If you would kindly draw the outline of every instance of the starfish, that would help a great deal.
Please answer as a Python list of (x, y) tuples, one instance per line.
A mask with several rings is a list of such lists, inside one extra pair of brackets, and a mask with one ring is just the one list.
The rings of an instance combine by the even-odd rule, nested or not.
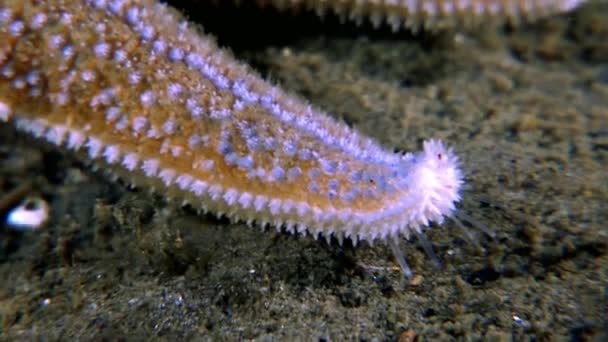
[[(360, 24), (365, 20), (369, 20), (375, 28), (386, 22), (394, 31), (404, 28), (415, 31), (421, 28), (428, 30), (438, 30), (459, 27), (473, 27), (482, 22), (492, 21), (518, 23), (522, 21), (532, 21), (551, 14), (570, 11), (578, 6), (586, 0), (551, 0), (547, 1), (535, 0), (249, 0), (261, 6), (271, 6), (280, 10), (291, 11), (307, 10), (316, 12), (320, 17), (330, 13), (340, 16), (341, 21), (350, 20)], [(238, 3), (246, 3), (246, 0), (234, 0)]]
[[(151, 0), (91, 0), (13, 1), (3, 0), (0, 6), (0, 119), (12, 122), (17, 129), (71, 150), (136, 185), (158, 189), (168, 196), (182, 199), (184, 203), (234, 220), (286, 228), (290, 232), (330, 238), (388, 242), (405, 274), (412, 275), (396, 243), (398, 237), (417, 234), (426, 246), (423, 232), (431, 222), (440, 223), (454, 215), (463, 181), (458, 159), (452, 150), (439, 140), (427, 140), (419, 153), (395, 153), (303, 101), (266, 82), (252, 70), (218, 47), (212, 39), (203, 35), (171, 8)], [(426, 24), (433, 22), (428, 7), (421, 7)], [(570, 8), (560, 2), (558, 9)]]

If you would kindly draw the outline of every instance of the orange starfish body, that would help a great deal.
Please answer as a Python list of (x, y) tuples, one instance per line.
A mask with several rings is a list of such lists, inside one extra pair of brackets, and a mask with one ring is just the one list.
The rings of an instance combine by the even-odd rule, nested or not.
[(440, 222), (452, 215), (460, 198), (462, 178), (456, 155), (440, 141), (428, 140), (420, 153), (397, 154), (265, 81), (248, 67), (217, 47), (213, 40), (199, 33), (177, 13), (166, 6), (151, 0), (2, 0), (0, 4), (0, 120), (11, 121), (17, 129), (73, 150), (134, 184), (156, 188), (197, 208), (234, 219), (285, 228), (289, 231), (341, 239), (394, 241), (398, 237), (421, 232), (431, 222)]

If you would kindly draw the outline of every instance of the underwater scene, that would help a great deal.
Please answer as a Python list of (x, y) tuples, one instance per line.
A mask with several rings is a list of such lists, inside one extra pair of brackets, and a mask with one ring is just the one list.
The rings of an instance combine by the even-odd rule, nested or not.
[(0, 1), (0, 341), (114, 340), (271, 341), (597, 341), (608, 340), (608, 0), (421, 0), (417, 1), (279, 0), (204, 1), (110, 0)]

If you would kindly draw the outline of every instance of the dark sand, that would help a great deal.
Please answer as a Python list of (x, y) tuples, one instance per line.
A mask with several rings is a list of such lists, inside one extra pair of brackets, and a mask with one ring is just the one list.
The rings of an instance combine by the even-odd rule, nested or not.
[[(448, 141), (463, 159), (469, 182), (460, 211), (489, 226), (498, 236), (493, 240), (471, 227), (481, 248), (476, 248), (452, 221), (427, 233), (444, 265), (437, 271), (416, 241), (403, 244), (416, 276), (411, 284), (404, 280), (386, 246), (352, 248), (272, 231), (263, 232), (209, 216), (198, 216), (195, 211), (169, 202), (160, 194), (152, 197), (145, 189), (129, 190), (122, 181), (113, 181), (61, 150), (14, 132), (8, 124), (0, 125), (0, 188), (3, 194), (32, 181), (32, 194), (39, 194), (52, 205), (51, 221), (42, 229), (21, 234), (0, 226), (0, 339), (5, 340), (102, 340), (186, 339), (199, 340), (332, 340), (393, 341), (417, 336), (418, 340), (607, 340), (608, 305), (608, 3), (601, 0), (568, 16), (556, 17), (516, 29), (484, 29), (485, 33), (407, 34), (339, 24), (334, 17), (322, 22), (312, 15), (291, 15), (253, 9), (205, 9), (205, 15), (191, 15), (243, 59), (274, 81), (385, 144), (399, 150), (419, 150), (423, 139), (435, 137)], [(227, 32), (237, 24), (249, 28), (237, 36)]]

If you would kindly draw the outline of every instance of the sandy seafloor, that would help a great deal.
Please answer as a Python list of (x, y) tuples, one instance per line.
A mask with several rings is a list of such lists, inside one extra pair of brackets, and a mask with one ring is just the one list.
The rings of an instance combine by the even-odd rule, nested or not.
[[(339, 23), (334, 17), (322, 22), (310, 14), (293, 15), (248, 8), (203, 9), (193, 16), (240, 58), (280, 85), (396, 150), (419, 150), (423, 139), (434, 137), (448, 141), (462, 158), (468, 179), (460, 211), (495, 230), (495, 240), (472, 228), (482, 248), (476, 248), (452, 221), (427, 232), (444, 267), (437, 271), (416, 240), (402, 245), (417, 277), (411, 282), (404, 280), (387, 246), (339, 246), (270, 230), (265, 232), (209, 216), (199, 216), (193, 209), (168, 202), (161, 194), (151, 195), (144, 189), (129, 190), (122, 181), (113, 181), (62, 150), (16, 133), (9, 124), (0, 124), (0, 188), (3, 194), (32, 181), (31, 195), (39, 194), (51, 204), (51, 219), (43, 229), (21, 233), (0, 227), (0, 340), (294, 340), (321, 341), (526, 340), (535, 341), (608, 339), (608, 46), (608, 4), (602, 0), (573, 13), (517, 28), (485, 28), (482, 33), (409, 34)], [(238, 35), (227, 32), (239, 26)]]

